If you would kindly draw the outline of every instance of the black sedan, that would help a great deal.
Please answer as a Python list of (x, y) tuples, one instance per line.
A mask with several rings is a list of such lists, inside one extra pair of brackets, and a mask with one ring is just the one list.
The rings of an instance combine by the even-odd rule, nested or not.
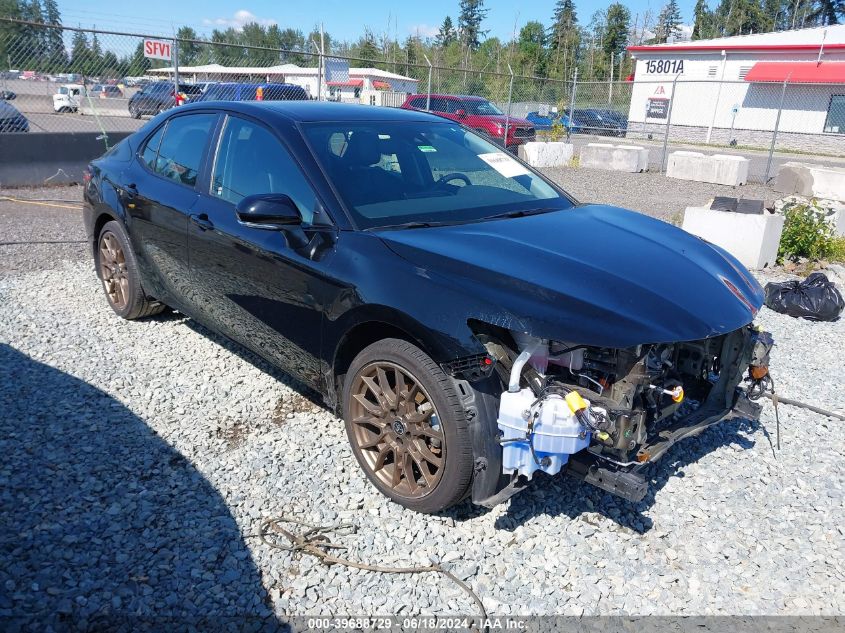
[(598, 205), (582, 205), (528, 166), (457, 123), (412, 110), (307, 102), (193, 103), (158, 116), (88, 167), (85, 191), (85, 221), (97, 272), (112, 310), (125, 319), (150, 317), (170, 307), (255, 351), (323, 396), (328, 406), (343, 416), (352, 450), (371, 483), (395, 501), (418, 511), (436, 512), (466, 498), (489, 507), (521, 489), (538, 469), (551, 474), (562, 470), (628, 499), (641, 499), (648, 487), (640, 472), (675, 442), (729, 416), (756, 414), (739, 383), (751, 363), (756, 381), (764, 379), (770, 338), (750, 326), (763, 297), (759, 286), (731, 255), (669, 224), (630, 211)]

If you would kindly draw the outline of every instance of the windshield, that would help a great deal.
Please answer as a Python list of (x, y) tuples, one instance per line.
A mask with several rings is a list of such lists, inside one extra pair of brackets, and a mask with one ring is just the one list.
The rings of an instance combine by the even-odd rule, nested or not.
[(483, 100), (465, 100), (464, 105), (465, 109), (468, 114), (477, 115), (503, 115), (504, 113), (498, 108), (490, 102)]
[(352, 122), (312, 123), (304, 126), (305, 133), (317, 158), (327, 173), (358, 227), (362, 229), (416, 223), (456, 223), (474, 221), (513, 212), (534, 212), (570, 208), (573, 202), (560, 194), (545, 180), (524, 166), (503, 150), (456, 124), (433, 122), (394, 122)]

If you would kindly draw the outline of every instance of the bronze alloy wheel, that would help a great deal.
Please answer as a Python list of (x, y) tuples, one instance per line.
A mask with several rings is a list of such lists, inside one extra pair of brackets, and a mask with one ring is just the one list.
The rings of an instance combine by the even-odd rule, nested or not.
[(394, 363), (385, 361), (376, 361), (363, 366), (353, 379), (349, 408), (353, 439), (362, 454), (365, 465), (380, 482), (391, 489), (395, 495), (410, 499), (418, 499), (434, 491), (441, 479), (446, 459), (446, 443), (439, 417), (432, 401), (420, 383), (411, 373)]
[(125, 255), (116, 236), (111, 231), (104, 231), (100, 237), (99, 246), (99, 260), (101, 277), (108, 300), (114, 309), (121, 310), (125, 308), (128, 302), (129, 282)]

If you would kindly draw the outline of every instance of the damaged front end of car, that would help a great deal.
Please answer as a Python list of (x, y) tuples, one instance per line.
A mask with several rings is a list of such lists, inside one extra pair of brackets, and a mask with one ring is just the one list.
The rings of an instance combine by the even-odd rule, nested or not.
[(572, 341), (541, 339), (520, 332), (489, 330), (476, 334), (487, 350), (489, 363), (506, 389), (499, 396), (496, 436), (499, 450), (477, 460), (473, 502), (491, 507), (522, 489), (538, 470), (553, 475), (562, 471), (633, 502), (641, 501), (649, 489), (643, 470), (663, 456), (676, 442), (698, 434), (715, 423), (732, 418), (758, 419), (760, 410), (741, 385), (744, 378), (757, 381), (766, 374), (772, 337), (748, 324), (732, 332), (695, 341), (639, 345), (619, 350), (585, 345)]

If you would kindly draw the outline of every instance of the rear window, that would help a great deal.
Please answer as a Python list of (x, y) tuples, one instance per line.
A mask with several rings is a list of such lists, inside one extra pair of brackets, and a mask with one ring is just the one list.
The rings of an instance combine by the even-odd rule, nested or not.
[(237, 95), (237, 85), (213, 85), (206, 91), (204, 96), (206, 100), (234, 100)]
[(289, 85), (277, 84), (275, 85), (268, 85), (264, 90), (264, 100), (305, 100), (307, 96), (303, 88), (299, 86)]
[(179, 88), (181, 93), (182, 92), (188, 95), (197, 95), (202, 93), (201, 86), (192, 84), (180, 84)]

